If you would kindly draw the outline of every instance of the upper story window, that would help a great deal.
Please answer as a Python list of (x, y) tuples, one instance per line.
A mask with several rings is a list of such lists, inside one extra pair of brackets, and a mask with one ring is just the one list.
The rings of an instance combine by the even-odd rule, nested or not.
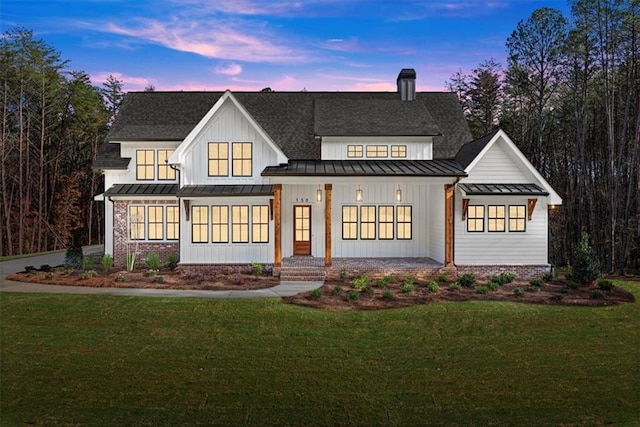
[(173, 154), (174, 150), (157, 150), (157, 162), (158, 176), (158, 180), (175, 180), (176, 176), (175, 170), (169, 166), (167, 162), (170, 156)]
[(388, 157), (388, 146), (386, 145), (367, 145), (366, 148), (366, 157), (371, 158), (384, 158)]
[(228, 176), (228, 163), (229, 159), (228, 152), (229, 151), (227, 142), (210, 142), (208, 145), (208, 176)]
[(155, 150), (136, 150), (136, 180), (154, 180), (155, 158)]
[(391, 148), (391, 157), (394, 158), (406, 158), (407, 156), (407, 146), (405, 145), (392, 145)]
[(232, 175), (237, 176), (248, 177), (252, 176), (252, 143), (248, 142), (234, 142), (232, 145)]
[(362, 158), (363, 156), (363, 146), (361, 145), (347, 145), (347, 157), (350, 158)]

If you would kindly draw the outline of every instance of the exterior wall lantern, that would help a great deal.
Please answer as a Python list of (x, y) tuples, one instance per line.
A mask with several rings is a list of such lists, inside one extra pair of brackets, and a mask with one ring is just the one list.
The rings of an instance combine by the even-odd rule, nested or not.
[(399, 186), (398, 186), (395, 192), (395, 199), (397, 203), (402, 202), (402, 191)]
[(322, 190), (319, 185), (316, 191), (316, 200), (317, 202), (321, 202), (322, 200)]
[(362, 190), (359, 185), (358, 188), (356, 190), (356, 202), (362, 202), (363, 200), (363, 190)]

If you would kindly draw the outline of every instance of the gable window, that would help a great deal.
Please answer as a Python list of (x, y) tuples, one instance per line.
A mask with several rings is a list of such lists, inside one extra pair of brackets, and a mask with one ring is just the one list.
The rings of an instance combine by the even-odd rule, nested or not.
[(379, 233), (379, 239), (384, 240), (392, 240), (394, 237), (394, 206), (379, 206), (379, 221), (378, 225)]
[(249, 243), (249, 206), (231, 206), (232, 216), (232, 243)]
[(509, 208), (509, 231), (518, 232), (522, 232), (526, 231), (526, 207), (523, 205), (510, 205)]
[(406, 158), (407, 156), (407, 146), (405, 145), (392, 145), (391, 148), (391, 157), (394, 158)]
[(192, 243), (208, 243), (208, 227), (209, 223), (208, 216), (208, 206), (193, 206), (191, 218), (192, 218)]
[(229, 239), (228, 232), (229, 227), (228, 224), (228, 206), (212, 206), (212, 243), (228, 243)]
[(175, 240), (179, 239), (179, 206), (166, 206), (166, 240)]
[(361, 145), (347, 145), (347, 157), (350, 158), (362, 158), (363, 156), (363, 146)]
[(154, 172), (155, 164), (154, 162), (155, 154), (154, 150), (136, 150), (136, 180), (154, 180)]
[(208, 145), (208, 176), (228, 176), (228, 142), (210, 142)]
[(252, 143), (248, 142), (234, 142), (232, 145), (232, 176), (252, 176)]
[(505, 232), (505, 222), (506, 214), (504, 205), (490, 205), (487, 207), (488, 211), (488, 219), (487, 223), (489, 232)]
[(157, 150), (157, 159), (158, 167), (157, 165), (158, 173), (158, 180), (175, 180), (176, 176), (175, 170), (169, 166), (167, 162), (170, 156), (173, 154), (174, 150)]
[(145, 235), (145, 206), (129, 206), (129, 216), (128, 220), (129, 230), (129, 240), (144, 240), (146, 236)]
[(148, 206), (148, 240), (162, 240), (164, 237), (164, 206)]
[(480, 205), (469, 205), (467, 211), (467, 231), (472, 232), (484, 232), (484, 206)]
[(385, 145), (367, 145), (366, 150), (366, 156), (369, 158), (384, 158), (388, 157), (388, 147)]
[(371, 240), (376, 238), (376, 206), (361, 206), (360, 211), (360, 238), (364, 240)]
[(357, 206), (342, 206), (342, 238), (345, 240), (353, 240), (357, 239)]
[(269, 227), (268, 210), (268, 206), (264, 205), (257, 206), (252, 206), (252, 243), (269, 243)]
[(412, 239), (412, 206), (397, 206), (397, 239), (402, 240), (408, 240)]

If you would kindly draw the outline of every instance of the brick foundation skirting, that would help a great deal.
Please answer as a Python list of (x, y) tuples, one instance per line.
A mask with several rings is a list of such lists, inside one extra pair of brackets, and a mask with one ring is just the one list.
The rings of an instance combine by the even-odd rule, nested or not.
[[(203, 275), (228, 274), (253, 274), (253, 268), (252, 264), (189, 264), (185, 263), (183, 264), (179, 264), (176, 270), (187, 275)], [(262, 264), (263, 268), (263, 274), (273, 274), (273, 264)]]
[(479, 277), (488, 277), (506, 272), (515, 274), (519, 278), (529, 278), (538, 277), (552, 272), (552, 268), (550, 264), (544, 264), (540, 265), (456, 265), (456, 272), (458, 277), (466, 273), (472, 273)]

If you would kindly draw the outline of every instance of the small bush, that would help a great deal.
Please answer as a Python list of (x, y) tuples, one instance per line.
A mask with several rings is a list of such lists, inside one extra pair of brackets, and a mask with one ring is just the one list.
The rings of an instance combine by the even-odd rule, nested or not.
[(146, 258), (145, 259), (145, 263), (148, 268), (152, 270), (159, 270), (160, 266), (160, 259), (158, 253), (154, 252), (149, 252)]
[(337, 295), (341, 293), (343, 290), (341, 286), (339, 285), (335, 285), (333, 289), (332, 288), (332, 293), (333, 295)]
[(580, 285), (577, 283), (573, 281), (571, 281), (566, 284), (567, 288), (574, 290), (578, 289)]
[(125, 277), (122, 273), (118, 273), (116, 277), (115, 278), (115, 282), (119, 282), (120, 283), (125, 281)]
[(610, 291), (614, 288), (614, 284), (610, 281), (606, 279), (601, 279), (597, 282), (600, 290), (605, 291)]
[(492, 276), (491, 281), (492, 281), (499, 284), (501, 286), (512, 282), (515, 280), (516, 276), (515, 274), (507, 272), (503, 272), (493, 277)]
[(431, 281), (427, 282), (427, 287), (428, 291), (434, 293), (438, 293), (440, 290), (439, 286), (437, 282), (433, 280), (429, 280)]
[(264, 269), (262, 263), (257, 262), (253, 262), (251, 263), (252, 269), (252, 273), (256, 279), (260, 277), (262, 274)]
[(136, 254), (134, 253), (128, 253), (126, 254), (125, 255), (124, 262), (125, 266), (128, 271), (134, 271), (136, 263)]
[(486, 285), (488, 289), (493, 291), (498, 289), (501, 286), (500, 283), (493, 281), (491, 281)]
[(597, 289), (593, 291), (591, 295), (593, 299), (599, 299), (604, 298), (605, 294), (605, 292), (604, 291), (600, 289)]
[(46, 276), (45, 274), (45, 279), (50, 280), (54, 278), (54, 276), (52, 272), (47, 272)]
[(526, 291), (531, 293), (540, 292), (541, 288), (542, 287), (534, 286), (529, 285), (531, 286), (527, 286)]
[(36, 266), (29, 265), (27, 266), (25, 266), (24, 271), (27, 273), (31, 274), (36, 272), (38, 270), (34, 267)]
[(368, 276), (364, 275), (365, 276), (360, 276), (353, 280), (351, 284), (351, 288), (358, 290), (364, 288), (368, 283), (370, 279)]
[(461, 286), (458, 282), (454, 282), (449, 285), (449, 289), (456, 291), (457, 291), (461, 290)]
[(546, 272), (548, 273), (544, 273), (541, 277), (544, 282), (548, 282), (552, 281), (554, 277), (552, 272)]
[(588, 245), (589, 237), (587, 233), (583, 233), (574, 251), (574, 257), (571, 266), (572, 270), (571, 275), (571, 279), (582, 285), (586, 285), (594, 281), (600, 277), (600, 266), (591, 247)]
[(83, 251), (81, 245), (76, 247), (69, 247), (65, 254), (65, 258), (64, 265), (67, 267), (77, 269), (81, 268), (83, 265)]
[(311, 299), (318, 299), (322, 296), (322, 292), (321, 289), (317, 288), (312, 290), (309, 295)]
[(52, 268), (51, 266), (47, 264), (44, 264), (40, 266), (39, 270), (45, 272), (47, 272), (52, 270)]
[(159, 270), (149, 269), (144, 274), (145, 277), (153, 277), (157, 275), (158, 271)]
[(387, 289), (382, 292), (382, 298), (388, 300), (396, 299), (395, 298), (395, 296), (391, 290)]
[(346, 280), (347, 276), (347, 270), (346, 259), (342, 258), (340, 265), (339, 271), (339, 275), (340, 279), (345, 280)]
[(490, 289), (486, 286), (477, 286), (475, 289), (476, 293), (481, 294), (486, 294), (489, 290)]
[(442, 272), (438, 274), (437, 278), (437, 282), (443, 284), (449, 283), (449, 274), (445, 272)]
[(94, 270), (90, 269), (83, 272), (80, 277), (82, 279), (86, 279), (94, 277), (98, 275), (98, 273)]
[(520, 288), (515, 288), (513, 291), (514, 295), (518, 297), (523, 297), (525, 295), (524, 291)]
[(474, 284), (476, 279), (474, 274), (472, 273), (466, 273), (464, 274), (458, 278), (458, 282), (461, 286), (466, 287), (470, 287)]
[(90, 270), (94, 269), (95, 265), (95, 255), (91, 254), (84, 257), (83, 256), (82, 263), (82, 269), (85, 270)]
[(551, 301), (560, 301), (564, 299), (565, 295), (558, 293), (560, 294), (554, 294), (549, 297)]
[(104, 254), (101, 259), (101, 264), (103, 268), (105, 271), (109, 271), (114, 265), (114, 261), (113, 257), (109, 254)]
[(405, 293), (411, 292), (415, 290), (415, 286), (412, 281), (407, 282), (406, 279), (401, 288), (401, 290), (404, 294)]
[(374, 293), (374, 291), (372, 287), (368, 284), (367, 284), (362, 288), (362, 292), (367, 294), (369, 295), (373, 295)]
[(154, 276), (152, 280), (153, 283), (165, 283), (164, 277), (160, 275), (156, 276)]
[(169, 253), (165, 261), (164, 265), (165, 267), (170, 269), (174, 269), (177, 267), (179, 260), (179, 256), (175, 253)]
[(415, 285), (415, 283), (417, 280), (417, 278), (416, 277), (412, 275), (407, 275), (409, 276), (406, 276), (403, 282), (404, 284), (408, 284)]
[(389, 285), (382, 279), (377, 279), (375, 282), (375, 286), (382, 289), (386, 288)]
[(544, 281), (540, 278), (534, 278), (530, 280), (529, 284), (534, 287), (540, 288), (544, 285)]
[(360, 296), (360, 294), (358, 291), (354, 290), (350, 290), (347, 294), (347, 298), (352, 301), (354, 301), (359, 300)]

